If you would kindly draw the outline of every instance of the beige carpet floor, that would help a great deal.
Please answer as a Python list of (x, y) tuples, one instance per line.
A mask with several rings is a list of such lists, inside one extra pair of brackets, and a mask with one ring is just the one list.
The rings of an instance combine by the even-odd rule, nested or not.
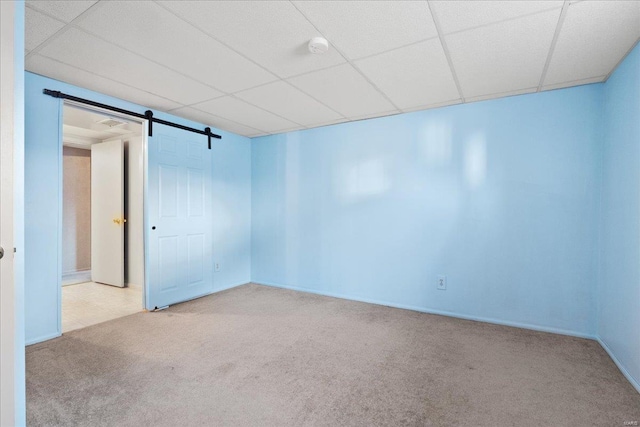
[(153, 313), (140, 313), (71, 332), (60, 338), (27, 347), (27, 416), (29, 425), (190, 426), (373, 426), (377, 425), (456, 426), (622, 426), (625, 421), (640, 421), (640, 396), (621, 374), (602, 348), (594, 341), (444, 317), (250, 284)]

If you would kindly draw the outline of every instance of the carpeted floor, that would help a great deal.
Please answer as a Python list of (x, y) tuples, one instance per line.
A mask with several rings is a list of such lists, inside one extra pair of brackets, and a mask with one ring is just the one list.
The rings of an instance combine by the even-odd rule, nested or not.
[(438, 316), (250, 284), (179, 305), (157, 313), (140, 313), (65, 334), (62, 338), (27, 347), (27, 415), (29, 425), (192, 426), (414, 425), (425, 426), (622, 426), (625, 421), (640, 421), (640, 397), (599, 345), (594, 341)]

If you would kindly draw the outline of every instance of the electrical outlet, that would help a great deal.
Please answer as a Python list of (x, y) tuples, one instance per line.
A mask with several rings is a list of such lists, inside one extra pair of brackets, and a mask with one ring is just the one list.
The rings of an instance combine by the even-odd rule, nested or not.
[(447, 282), (446, 276), (444, 275), (438, 275), (437, 280), (437, 289), (440, 290), (446, 290)]
[(214, 265), (214, 270), (217, 272), (221, 271), (220, 270), (220, 263), (217, 263), (217, 261)]

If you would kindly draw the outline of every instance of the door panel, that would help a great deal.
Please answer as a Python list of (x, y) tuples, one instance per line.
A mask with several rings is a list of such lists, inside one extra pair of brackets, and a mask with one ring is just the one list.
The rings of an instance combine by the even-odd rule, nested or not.
[(188, 169), (187, 173), (188, 185), (188, 217), (200, 217), (204, 215), (204, 179), (201, 170)]
[(149, 138), (148, 154), (149, 176), (148, 186), (149, 208), (149, 309), (161, 307), (195, 298), (213, 292), (212, 227), (211, 198), (211, 153), (206, 148), (206, 139), (185, 131), (154, 123), (153, 136)]
[(205, 246), (205, 236), (202, 234), (188, 235), (188, 256), (189, 286), (200, 284), (204, 279), (204, 268)]
[(179, 247), (178, 236), (163, 236), (158, 238), (159, 252), (159, 258), (161, 261), (159, 264), (159, 270), (160, 276), (163, 280), (160, 281), (160, 291), (176, 290), (179, 282), (178, 269), (180, 260), (178, 255), (179, 251)]
[(178, 217), (178, 174), (179, 172), (177, 166), (159, 165), (159, 178), (160, 200), (160, 218)]
[(124, 287), (124, 226), (124, 145), (121, 139), (92, 145), (91, 151), (91, 269), (92, 281), (120, 287)]

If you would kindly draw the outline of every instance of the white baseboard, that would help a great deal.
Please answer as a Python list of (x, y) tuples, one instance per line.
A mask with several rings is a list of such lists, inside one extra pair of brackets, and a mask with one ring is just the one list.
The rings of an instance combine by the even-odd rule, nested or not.
[(617, 358), (613, 352), (601, 338), (597, 337), (597, 341), (608, 354), (613, 361), (621, 372), (638, 392), (640, 394), (640, 384), (627, 370)]
[(388, 302), (373, 299), (356, 297), (348, 295), (336, 293), (319, 291), (295, 286), (283, 285), (275, 283), (256, 281), (252, 283), (299, 291), (332, 297), (362, 302), (379, 305), (402, 309), (463, 319), (466, 320), (476, 321), (513, 327), (576, 337), (595, 340), (596, 336), (591, 334), (551, 327), (508, 321), (497, 319), (464, 314), (409, 305)]
[(252, 282), (254, 283), (274, 287), (305, 292), (332, 297), (362, 302), (421, 312), (446, 316), (501, 325), (521, 328), (564, 335), (594, 340), (598, 342), (608, 354), (624, 376), (640, 394), (640, 382), (635, 379), (620, 362), (612, 351), (600, 337), (596, 335), (588, 334), (567, 330), (557, 328), (526, 324), (476, 316), (472, 316), (414, 306), (392, 303), (364, 298), (359, 298), (335, 293), (318, 291), (300, 287), (279, 284), (267, 282)]
[(89, 269), (87, 270), (82, 270), (80, 271), (63, 273), (61, 280), (62, 286), (75, 285), (73, 284), (83, 283), (91, 280), (91, 270)]
[(25, 346), (27, 346), (35, 344), (42, 342), (62, 336), (63, 335), (59, 332), (54, 332), (56, 333), (46, 335), (29, 340), (25, 341)]
[(225, 290), (231, 289), (236, 287), (245, 285), (250, 283), (252, 282), (243, 282), (239, 283), (225, 286), (219, 288), (215, 288), (213, 292), (210, 294), (214, 294)]

